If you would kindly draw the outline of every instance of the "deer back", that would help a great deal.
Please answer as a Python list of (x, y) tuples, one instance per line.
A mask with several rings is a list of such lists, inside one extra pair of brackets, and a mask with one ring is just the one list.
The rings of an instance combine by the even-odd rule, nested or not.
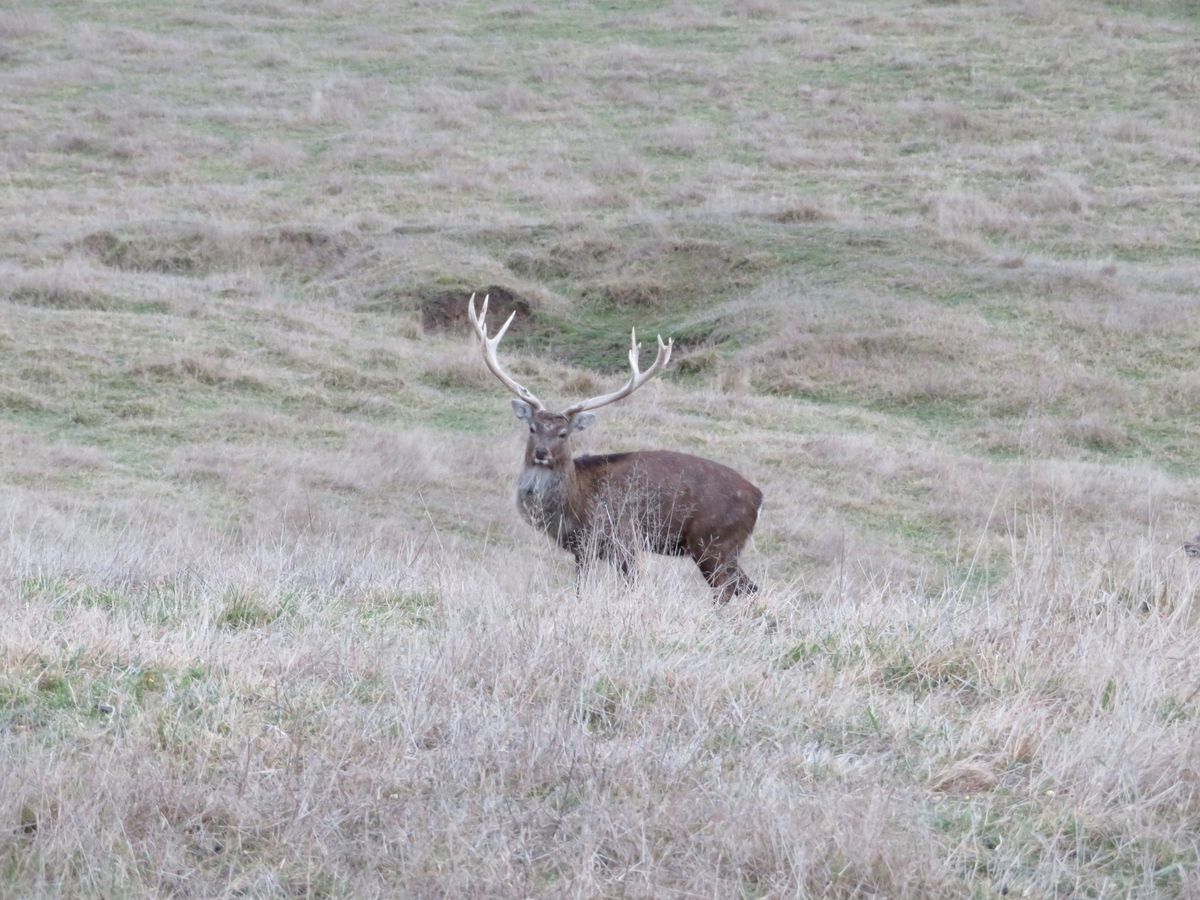
[(717, 536), (739, 543), (752, 532), (762, 500), (762, 491), (733, 470), (714, 461), (675, 451), (643, 451), (575, 458), (575, 503), (583, 528), (607, 536), (635, 527), (642, 540), (655, 552), (676, 554), (686, 552), (688, 542)]

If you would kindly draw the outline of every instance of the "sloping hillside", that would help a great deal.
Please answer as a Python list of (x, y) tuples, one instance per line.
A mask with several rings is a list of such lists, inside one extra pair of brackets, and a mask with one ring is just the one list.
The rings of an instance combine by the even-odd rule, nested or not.
[[(0, 699), (0, 896), (1189, 896), (1198, 891), (1200, 566), (1178, 549), (1200, 526), (1200, 193), (1196, 190), (1200, 21), (1189, 3), (703, 3), (264, 2), (28, 4), (0, 13)], [(524, 435), (467, 331), (464, 302), (476, 290), (519, 313), (503, 352), (515, 372), (555, 405), (619, 384), (630, 327), (676, 338), (671, 368), (581, 436), (581, 449), (677, 448), (726, 462), (761, 486), (768, 499), (745, 564), (765, 590), (719, 609), (691, 563), (648, 557), (635, 590), (601, 570), (574, 596), (571, 560), (520, 521), (511, 501)]]

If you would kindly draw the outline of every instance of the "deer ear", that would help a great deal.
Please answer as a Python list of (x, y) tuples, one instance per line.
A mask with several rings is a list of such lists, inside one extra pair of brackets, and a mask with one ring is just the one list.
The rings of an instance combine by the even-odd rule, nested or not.
[(593, 413), (584, 412), (573, 416), (569, 424), (569, 431), (572, 432), (584, 430), (594, 422), (596, 417)]
[(514, 412), (519, 419), (527, 422), (532, 420), (533, 412), (532, 408), (529, 404), (522, 400), (514, 399), (511, 401)]

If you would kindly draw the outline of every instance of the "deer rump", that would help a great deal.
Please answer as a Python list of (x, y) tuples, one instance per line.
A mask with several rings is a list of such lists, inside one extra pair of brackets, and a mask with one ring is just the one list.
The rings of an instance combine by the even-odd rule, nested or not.
[(639, 451), (600, 455), (583, 455), (573, 459), (575, 483), (565, 498), (560, 527), (546, 530), (566, 549), (572, 552), (581, 569), (595, 557), (611, 562), (627, 577), (632, 575), (639, 550), (671, 556), (690, 556), (721, 600), (758, 589), (737, 564), (740, 552), (755, 526), (763, 497), (762, 492), (732, 469), (714, 461), (674, 451)]

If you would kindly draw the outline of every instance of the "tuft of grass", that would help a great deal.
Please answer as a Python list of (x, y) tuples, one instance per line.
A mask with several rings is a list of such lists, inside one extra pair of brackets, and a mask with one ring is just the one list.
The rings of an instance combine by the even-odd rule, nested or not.
[(428, 589), (422, 590), (410, 590), (367, 597), (359, 601), (364, 616), (369, 619), (380, 620), (381, 625), (385, 627), (394, 623), (421, 628), (435, 626), (444, 620), (443, 600), (437, 591)]
[(223, 627), (235, 630), (261, 628), (274, 622), (283, 614), (283, 606), (270, 603), (255, 594), (244, 592), (238, 589), (232, 589), (226, 593), (223, 604), (217, 619), (217, 624)]

